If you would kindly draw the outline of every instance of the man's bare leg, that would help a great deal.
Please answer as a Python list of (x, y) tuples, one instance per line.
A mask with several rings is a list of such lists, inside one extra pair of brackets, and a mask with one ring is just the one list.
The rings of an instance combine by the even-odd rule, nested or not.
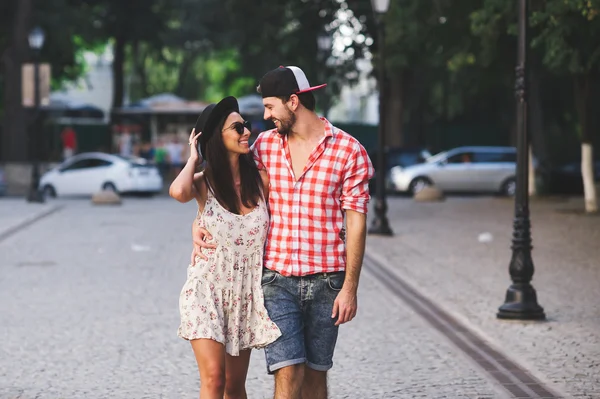
[(317, 371), (310, 368), (306, 367), (304, 371), (304, 378), (302, 386), (302, 399), (327, 399), (327, 371)]
[(275, 390), (274, 399), (302, 399), (301, 390), (303, 384), (305, 367), (304, 364), (298, 364), (296, 365), (288, 366), (275, 371)]

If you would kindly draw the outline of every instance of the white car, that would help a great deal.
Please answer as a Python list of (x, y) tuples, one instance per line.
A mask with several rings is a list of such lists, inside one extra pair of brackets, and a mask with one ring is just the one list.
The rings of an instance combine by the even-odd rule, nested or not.
[(512, 147), (461, 147), (440, 153), (428, 159), (423, 163), (403, 168), (398, 166), (394, 167), (390, 170), (389, 177), (391, 188), (399, 192), (408, 192), (415, 194), (427, 186), (434, 185), (443, 191), (456, 192), (494, 192), (510, 196), (514, 195), (516, 187), (516, 149)]
[(160, 192), (163, 187), (163, 180), (157, 168), (142, 158), (128, 158), (117, 155), (95, 152), (77, 154), (44, 174), (40, 180), (40, 188), (46, 197), (51, 197), (67, 195), (92, 195), (101, 190), (110, 190), (121, 193), (137, 193), (152, 194)]

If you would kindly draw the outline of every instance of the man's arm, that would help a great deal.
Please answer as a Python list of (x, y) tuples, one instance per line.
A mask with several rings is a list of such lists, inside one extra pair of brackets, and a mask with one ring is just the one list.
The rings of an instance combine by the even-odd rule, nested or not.
[(351, 210), (346, 210), (346, 255), (347, 259), (345, 280), (341, 290), (334, 303), (332, 317), (337, 317), (336, 326), (350, 321), (357, 315), (357, 293), (361, 269), (365, 250), (366, 240), (366, 214)]
[(216, 245), (211, 243), (206, 242), (206, 240), (211, 240), (212, 237), (208, 231), (204, 228), (199, 226), (197, 220), (193, 220), (192, 229), (193, 249), (191, 257), (191, 263), (194, 264), (197, 256), (204, 260), (209, 259), (202, 252), (202, 248), (216, 248)]
[(342, 289), (349, 289), (356, 293), (358, 286), (366, 244), (366, 214), (350, 210), (346, 210), (346, 222), (347, 226), (346, 237), (346, 254), (347, 260), (345, 281)]
[(335, 300), (332, 317), (338, 317), (336, 325), (345, 323), (353, 319), (357, 312), (357, 293), (361, 268), (365, 251), (366, 237), (366, 217), (369, 199), (368, 181), (373, 175), (373, 167), (364, 148), (357, 143), (345, 166), (342, 188), (341, 202), (346, 214), (346, 275), (342, 289)]

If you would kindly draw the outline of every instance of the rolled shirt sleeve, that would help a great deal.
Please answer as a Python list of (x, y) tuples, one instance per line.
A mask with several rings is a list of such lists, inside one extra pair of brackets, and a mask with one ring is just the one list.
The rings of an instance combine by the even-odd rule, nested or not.
[(351, 156), (345, 166), (344, 176), (342, 186), (341, 205), (343, 210), (351, 210), (365, 214), (368, 212), (368, 205), (370, 198), (368, 183), (374, 174), (374, 169), (366, 151), (362, 145), (355, 143), (355, 147)]

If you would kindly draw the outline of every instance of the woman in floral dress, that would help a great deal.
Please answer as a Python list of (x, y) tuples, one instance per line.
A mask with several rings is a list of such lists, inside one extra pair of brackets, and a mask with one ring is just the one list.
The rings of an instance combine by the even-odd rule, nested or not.
[[(206, 252), (207, 260), (196, 257), (188, 267), (187, 279), (179, 297), (181, 320), (178, 336), (190, 341), (198, 364), (201, 382), (200, 398), (246, 398), (245, 383), (251, 349), (263, 347), (277, 339), (281, 334), (277, 326), (269, 319), (264, 303), (261, 284), (263, 253), (269, 222), (267, 203), (269, 181), (265, 171), (258, 170), (252, 156), (248, 141), (250, 135), (249, 124), (240, 116), (237, 100), (233, 97), (227, 97), (217, 104), (211, 104), (202, 112), (190, 137), (190, 158), (170, 187), (170, 195), (181, 203), (196, 199), (198, 206), (197, 223), (211, 232), (216, 248)], [(196, 173), (200, 158), (199, 150), (207, 165), (203, 172)]]

